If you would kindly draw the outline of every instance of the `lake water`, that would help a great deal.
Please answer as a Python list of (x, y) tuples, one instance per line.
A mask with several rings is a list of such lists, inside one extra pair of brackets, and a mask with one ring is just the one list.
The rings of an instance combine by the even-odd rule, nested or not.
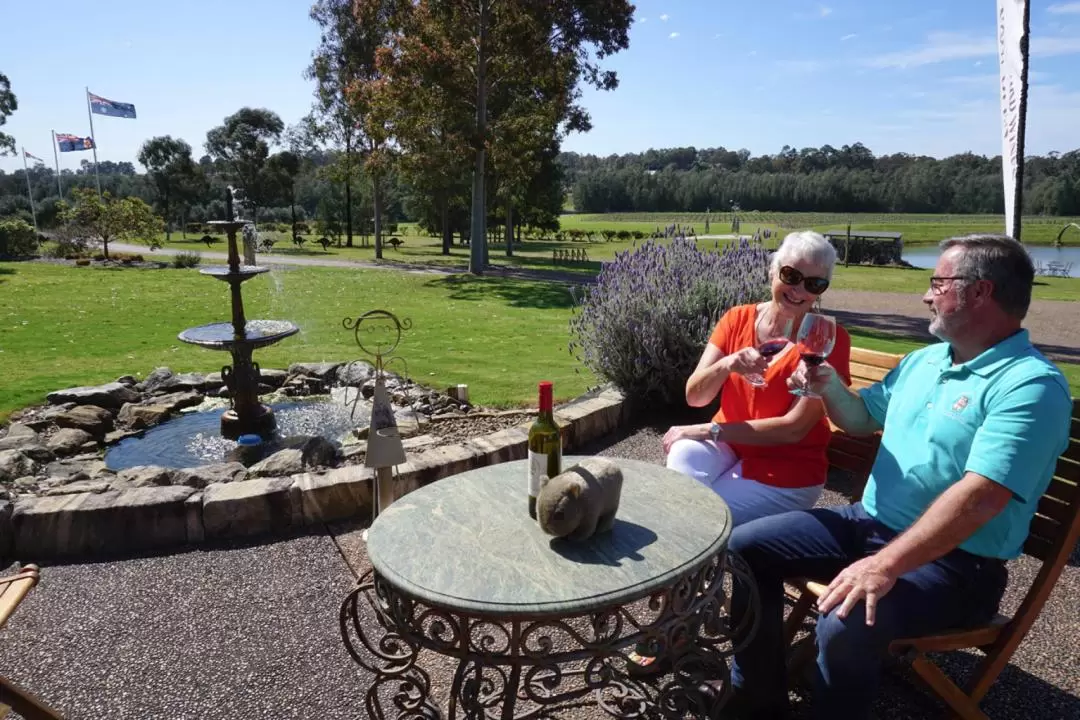
[[(1069, 273), (1070, 277), (1080, 277), (1080, 247), (1074, 246), (1069, 246), (1058, 248), (1047, 246), (1031, 246), (1027, 248), (1032, 258), (1037, 264), (1041, 263), (1044, 267), (1051, 262), (1073, 263)], [(902, 255), (902, 259), (917, 267), (924, 268), (933, 268), (941, 252), (935, 247), (918, 247), (905, 250)]]

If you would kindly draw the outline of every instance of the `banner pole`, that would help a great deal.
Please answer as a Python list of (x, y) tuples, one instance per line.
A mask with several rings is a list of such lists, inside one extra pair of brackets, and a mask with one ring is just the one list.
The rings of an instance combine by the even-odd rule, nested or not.
[(39, 230), (36, 218), (36, 212), (28, 167), (26, 160), (26, 154), (25, 147), (21, 147), (24, 164), (24, 173), (26, 177), (28, 189), (28, 196), (31, 208), (35, 236), (39, 236)]
[(57, 144), (55, 130), (52, 130), (52, 141), (54, 152), (54, 156), (56, 168), (56, 173), (59, 197), (62, 202), (64, 200), (58, 158)]
[(97, 146), (96, 137), (93, 125), (91, 106), (90, 104), (88, 87), (86, 87), (86, 98), (91, 135), (95, 174), (97, 189), (100, 199), (102, 194), (100, 181), (100, 177), (98, 169), (98, 161), (96, 151)]

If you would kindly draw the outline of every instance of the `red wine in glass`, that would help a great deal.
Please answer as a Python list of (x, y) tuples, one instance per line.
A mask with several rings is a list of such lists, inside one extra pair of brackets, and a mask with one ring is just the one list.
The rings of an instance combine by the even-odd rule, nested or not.
[[(816, 367), (821, 365), (832, 352), (836, 337), (836, 327), (835, 318), (817, 313), (807, 313), (804, 317), (797, 336), (800, 355), (807, 367)], [(794, 395), (817, 398), (821, 396), (811, 391), (793, 387), (790, 392)]]
[[(775, 337), (771, 337), (759, 344), (756, 348), (761, 355), (768, 361), (769, 361), (787, 347), (793, 324), (793, 320), (789, 317), (784, 323), (782, 329)], [(767, 386), (767, 382), (762, 374), (753, 373), (744, 376), (746, 380), (756, 387), (762, 388)]]

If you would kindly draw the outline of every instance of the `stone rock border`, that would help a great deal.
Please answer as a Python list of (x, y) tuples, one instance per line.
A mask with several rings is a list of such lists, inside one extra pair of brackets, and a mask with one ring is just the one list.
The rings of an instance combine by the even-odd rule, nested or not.
[[(0, 556), (26, 563), (62, 558), (85, 558), (169, 550), (219, 539), (280, 534), (302, 527), (349, 518), (372, 517), (373, 470), (355, 464), (319, 473), (306, 472), (284, 477), (265, 477), (229, 482), (214, 482), (201, 489), (182, 485), (138, 487), (120, 490), (89, 488), (87, 492), (24, 498), (0, 506)], [(395, 469), (395, 499), (425, 485), (466, 470), (527, 457), (527, 422), (514, 427), (415, 454)], [(555, 417), (562, 430), (565, 451), (572, 451), (621, 427), (628, 419), (628, 407), (621, 392), (609, 387), (593, 391), (555, 409)]]

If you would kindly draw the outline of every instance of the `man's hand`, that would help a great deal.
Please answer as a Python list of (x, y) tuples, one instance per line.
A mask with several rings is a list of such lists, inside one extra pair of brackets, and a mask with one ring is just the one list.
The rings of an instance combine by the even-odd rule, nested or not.
[(897, 579), (893, 574), (877, 556), (869, 556), (849, 565), (830, 583), (826, 591), (818, 601), (818, 609), (823, 615), (839, 605), (837, 615), (841, 618), (846, 618), (854, 606), (861, 600), (866, 600), (866, 625), (874, 626), (877, 602), (891, 590)]
[(750, 374), (760, 374), (765, 372), (768, 368), (768, 361), (755, 347), (746, 347), (728, 356), (724, 359), (730, 372), (736, 373), (744, 376)]
[(795, 372), (788, 378), (787, 383), (789, 389), (809, 390), (820, 397), (832, 383), (840, 379), (834, 368), (827, 361), (816, 367), (810, 367), (801, 361)]
[(709, 438), (709, 425), (704, 425), (699, 424), (695, 425), (672, 426), (666, 433), (663, 438), (663, 446), (665, 455), (670, 453), (671, 448), (676, 441), (683, 439), (703, 440)]

